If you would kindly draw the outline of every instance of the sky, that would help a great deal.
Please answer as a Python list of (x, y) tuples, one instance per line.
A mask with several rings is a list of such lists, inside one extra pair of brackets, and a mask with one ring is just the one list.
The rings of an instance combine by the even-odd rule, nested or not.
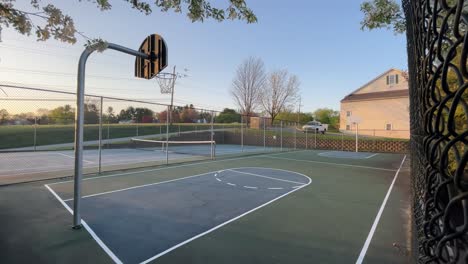
[[(363, 15), (360, 10), (361, 0), (332, 0), (326, 1), (304, 0), (283, 1), (277, 0), (246, 0), (247, 4), (257, 16), (259, 23), (249, 24), (243, 21), (229, 21), (219, 22), (211, 20), (193, 23), (186, 17), (185, 13), (161, 12), (154, 7), (152, 15), (146, 16), (130, 8), (128, 2), (116, 0), (110, 2), (114, 7), (109, 11), (100, 11), (93, 3), (85, 1), (46, 1), (59, 7), (73, 18), (77, 29), (92, 38), (101, 38), (136, 50), (147, 35), (157, 33), (165, 39), (169, 52), (169, 71), (175, 64), (179, 73), (188, 68), (188, 77), (178, 80), (175, 90), (175, 105), (193, 104), (198, 107), (220, 110), (226, 107), (238, 109), (229, 93), (236, 68), (249, 56), (259, 57), (264, 61), (267, 71), (285, 69), (300, 78), (301, 112), (311, 112), (318, 108), (328, 107), (339, 110), (340, 99), (390, 68), (407, 69), (406, 40), (404, 35), (396, 35), (390, 30), (361, 31), (360, 25)], [(75, 92), (77, 65), (85, 40), (79, 37), (75, 45), (65, 44), (55, 40), (37, 42), (34, 36), (24, 36), (11, 29), (3, 29), (0, 45), (0, 82), (4, 84), (16, 84)], [(91, 55), (87, 65), (86, 93), (107, 96), (148, 100), (156, 102), (170, 102), (170, 96), (161, 94), (155, 80), (138, 79), (134, 77), (134, 57), (109, 50)], [(30, 9), (25, 1), (19, 0), (18, 8)], [(225, 5), (228, 1), (212, 0), (213, 5)]]

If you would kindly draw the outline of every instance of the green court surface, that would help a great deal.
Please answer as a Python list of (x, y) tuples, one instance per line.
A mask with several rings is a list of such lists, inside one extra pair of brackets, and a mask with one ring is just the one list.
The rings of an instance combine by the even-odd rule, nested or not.
[(71, 178), (13, 185), (1, 187), (0, 212), (0, 243), (2, 263), (232, 263), (409, 263), (409, 198), (408, 161), (403, 154), (376, 154), (353, 156), (348, 153), (323, 153), (327, 151), (301, 151), (247, 156), (115, 172), (101, 175), (87, 175), (83, 181), (82, 204), (83, 208), (82, 219), (89, 225), (79, 230), (71, 230), (72, 216), (67, 209), (73, 208), (73, 183)]

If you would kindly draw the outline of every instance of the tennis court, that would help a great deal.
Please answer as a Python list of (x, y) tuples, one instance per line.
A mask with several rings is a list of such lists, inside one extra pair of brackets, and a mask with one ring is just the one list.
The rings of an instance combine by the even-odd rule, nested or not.
[[(324, 150), (303, 150), (298, 151), (225, 158), (86, 176), (82, 185), (81, 213), (84, 229), (71, 230), (73, 199), (73, 180), (54, 180), (45, 184), (31, 183), (4, 189), (7, 197), (11, 196), (10, 211), (26, 218), (10, 224), (12, 230), (25, 229), (9, 246), (13, 249), (24, 234), (29, 234), (26, 244), (39, 244), (42, 251), (34, 253), (51, 262), (80, 263), (85, 254), (87, 262), (98, 263), (314, 263), (399, 263), (406, 262), (409, 231), (406, 226), (406, 203), (402, 202), (408, 198), (407, 173), (405, 156), (401, 154), (380, 154), (370, 157), (361, 153), (336, 153), (324, 155)], [(39, 214), (41, 208), (46, 206), (49, 216)], [(10, 259), (32, 260), (19, 254)], [(47, 230), (47, 241), (40, 235)], [(34, 217), (35, 221), (27, 221), (28, 217)], [(20, 201), (30, 201), (19, 206)]]

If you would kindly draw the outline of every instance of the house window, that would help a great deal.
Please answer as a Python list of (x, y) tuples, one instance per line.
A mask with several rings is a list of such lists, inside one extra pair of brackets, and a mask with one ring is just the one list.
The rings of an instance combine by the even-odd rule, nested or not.
[(394, 75), (388, 75), (387, 78), (387, 85), (391, 85), (398, 84), (398, 74)]
[(387, 123), (386, 126), (386, 130), (392, 130), (392, 124), (391, 123)]
[(346, 114), (347, 117), (350, 117), (351, 115), (351, 111), (347, 111)]
[(346, 125), (346, 130), (350, 130), (350, 125)]

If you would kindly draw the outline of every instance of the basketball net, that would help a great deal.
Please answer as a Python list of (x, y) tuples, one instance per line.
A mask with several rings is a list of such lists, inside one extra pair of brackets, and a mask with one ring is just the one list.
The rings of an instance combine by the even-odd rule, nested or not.
[(169, 73), (161, 73), (156, 76), (156, 78), (158, 83), (160, 87), (160, 90), (161, 94), (171, 94), (174, 87), (175, 82), (176, 78), (175, 74)]

